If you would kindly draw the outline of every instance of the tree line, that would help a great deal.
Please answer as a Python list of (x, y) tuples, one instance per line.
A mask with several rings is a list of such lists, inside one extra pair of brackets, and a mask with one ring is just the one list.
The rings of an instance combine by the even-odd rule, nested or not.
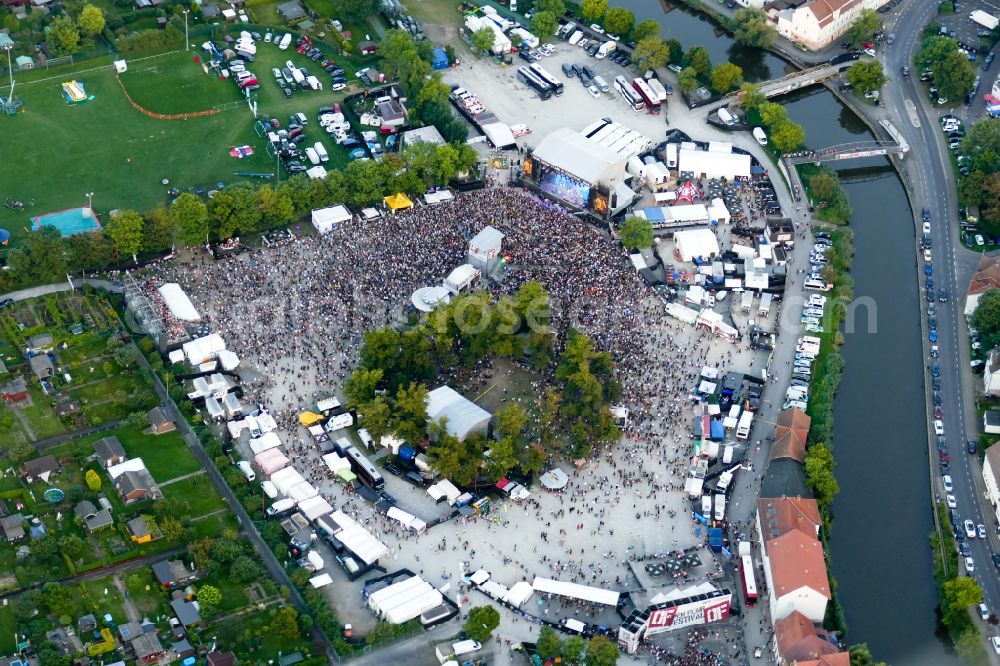
[(67, 274), (104, 269), (128, 261), (134, 255), (151, 255), (169, 250), (177, 245), (191, 247), (288, 224), (305, 216), (313, 209), (341, 203), (357, 208), (377, 204), (387, 194), (402, 192), (415, 196), (426, 191), (429, 186), (442, 185), (475, 167), (477, 159), (474, 149), (463, 143), (437, 145), (419, 143), (399, 153), (389, 153), (382, 161), (362, 160), (350, 162), (344, 170), (330, 171), (325, 179), (312, 179), (300, 173), (277, 185), (240, 182), (219, 190), (207, 200), (193, 193), (182, 193), (169, 206), (162, 206), (143, 213), (132, 210), (119, 211), (108, 219), (102, 230), (63, 238), (57, 229), (48, 225), (28, 235), (20, 247), (11, 250), (8, 255), (9, 271), (0, 272), (0, 292), (63, 280)]
[[(387, 327), (364, 334), (360, 365), (344, 385), (345, 397), (375, 440), (390, 434), (413, 444), (431, 441), (428, 456), (437, 471), (465, 486), (484, 475), (494, 481), (516, 467), (527, 473), (538, 473), (552, 454), (586, 457), (594, 446), (612, 442), (620, 435), (608, 406), (621, 396), (610, 353), (597, 352), (590, 337), (570, 329), (557, 364), (555, 353), (555, 335), (549, 328), (549, 299), (542, 285), (529, 280), (514, 294), (493, 299), (485, 290), (459, 296), (450, 303), (441, 305), (421, 320), (403, 330)], [(427, 385), (436, 379), (439, 369), (463, 364), (471, 368), (490, 357), (502, 357), (523, 363), (545, 374), (547, 386), (531, 411), (513, 400), (494, 413), (494, 439), (473, 432), (461, 441), (447, 430), (447, 422), (430, 422), (426, 411)]]

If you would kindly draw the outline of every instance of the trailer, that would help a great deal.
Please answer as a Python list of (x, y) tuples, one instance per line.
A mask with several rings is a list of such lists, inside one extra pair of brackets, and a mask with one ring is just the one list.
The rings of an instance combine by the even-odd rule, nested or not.
[[(773, 296), (771, 293), (765, 292), (761, 294), (760, 302), (758, 308), (758, 315), (764, 317), (768, 315), (772, 304)], [(750, 293), (749, 291), (744, 293)]]
[(754, 292), (750, 291), (744, 291), (741, 297), (741, 311), (749, 313), (752, 308), (752, 304), (754, 296)]
[(649, 78), (647, 83), (657, 97), (657, 101), (661, 102), (661, 103), (666, 101), (667, 93), (663, 85), (656, 78)]
[(982, 10), (975, 10), (969, 14), (969, 19), (988, 30), (995, 30), (1000, 23), (1000, 19)]

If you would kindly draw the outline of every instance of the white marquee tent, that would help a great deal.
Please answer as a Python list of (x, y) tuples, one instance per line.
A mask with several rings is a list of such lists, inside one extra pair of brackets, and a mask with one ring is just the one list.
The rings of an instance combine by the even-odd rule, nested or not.
[(366, 564), (371, 564), (388, 555), (388, 548), (371, 534), (343, 512), (338, 510), (329, 515), (329, 519), (340, 529), (334, 534), (339, 541)]
[(256, 455), (268, 450), (281, 446), (282, 443), (278, 435), (274, 432), (266, 432), (259, 438), (250, 440), (250, 447), (252, 452)]
[(254, 461), (266, 477), (270, 476), (274, 473), (288, 466), (289, 460), (281, 451), (276, 448), (271, 448), (255, 456)]
[(569, 597), (610, 606), (617, 606), (620, 594), (614, 591), (582, 585), (575, 583), (539, 577), (535, 577), (532, 586), (535, 591)]
[(293, 467), (287, 467), (273, 474), (270, 480), (283, 496), (288, 496), (288, 492), (297, 485), (304, 482), (304, 479), (298, 471)]
[(684, 262), (690, 262), (696, 257), (702, 257), (706, 258), (718, 256), (720, 252), (718, 240), (715, 234), (708, 228), (678, 231), (674, 236), (676, 252)]
[(447, 386), (441, 386), (429, 392), (427, 396), (427, 413), (429, 418), (437, 421), (446, 418), (446, 431), (463, 441), (471, 432), (483, 432), (487, 430), (491, 415), (485, 410)]
[(158, 290), (164, 302), (171, 313), (176, 319), (184, 321), (198, 321), (202, 318), (199, 313), (187, 295), (178, 283), (167, 283), (158, 288)]
[(334, 509), (327, 500), (318, 495), (299, 502), (298, 509), (307, 519), (312, 520), (320, 516), (332, 513)]
[(351, 220), (352, 216), (351, 212), (343, 205), (337, 205), (320, 209), (316, 209), (312, 211), (312, 224), (321, 235), (329, 232), (339, 224)]
[(196, 339), (184, 344), (182, 348), (190, 364), (196, 366), (214, 359), (217, 353), (226, 349), (226, 342), (217, 334), (213, 333), (206, 336)]

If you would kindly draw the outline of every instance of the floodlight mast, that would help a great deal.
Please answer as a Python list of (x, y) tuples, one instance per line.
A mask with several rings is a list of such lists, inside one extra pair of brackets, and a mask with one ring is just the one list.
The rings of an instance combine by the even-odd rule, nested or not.
[(13, 101), (13, 93), (15, 84), (11, 61), (11, 52), (14, 44), (5, 44), (3, 47), (7, 54), (8, 66), (8, 71), (10, 79), (10, 92), (5, 104), (9, 106)]

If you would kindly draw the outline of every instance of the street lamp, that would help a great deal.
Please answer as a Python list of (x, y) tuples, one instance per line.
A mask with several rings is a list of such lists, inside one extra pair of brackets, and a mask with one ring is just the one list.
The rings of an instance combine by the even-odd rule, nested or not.
[(188, 19), (189, 9), (183, 9), (182, 12), (184, 16), (185, 22), (185, 51), (189, 50), (190, 46), (188, 28)]
[(94, 193), (93, 192), (89, 192), (84, 195), (88, 198), (88, 207), (91, 211), (93, 210), (92, 203), (92, 199), (94, 195)]
[(13, 43), (5, 44), (4, 49), (6, 51), (8, 63), (8, 71), (11, 85), (9, 97), (6, 102), (8, 105), (13, 103), (13, 98), (14, 80), (11, 61), (11, 54), (13, 47)]

